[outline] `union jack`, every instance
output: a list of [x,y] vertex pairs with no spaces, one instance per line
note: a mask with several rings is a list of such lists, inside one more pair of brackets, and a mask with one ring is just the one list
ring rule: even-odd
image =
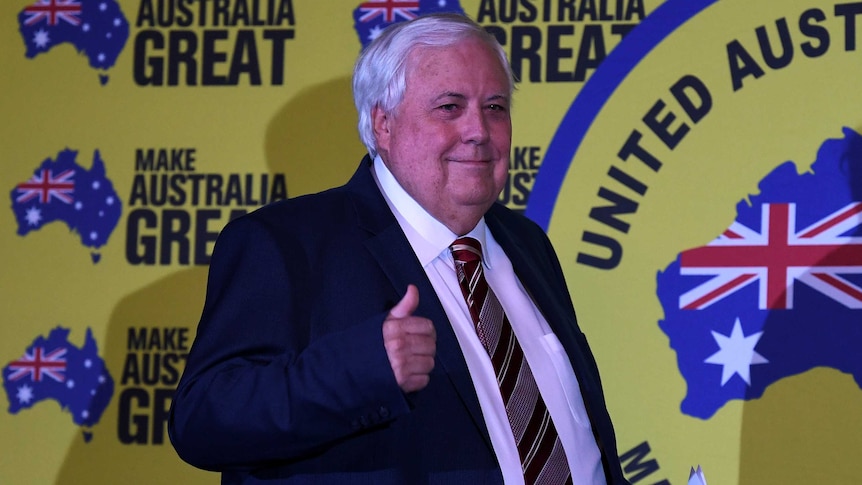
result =
[[368,22],[377,17],[383,15],[383,21],[389,23],[394,22],[397,15],[406,20],[414,19],[418,16],[418,12],[420,5],[418,0],[370,0],[360,4],[359,9],[362,13],[358,20],[362,22]]
[[43,355],[45,351],[43,347],[35,347],[31,353],[26,353],[18,360],[11,362],[8,367],[12,372],[8,375],[8,380],[15,381],[29,375],[34,382],[38,382],[42,380],[43,375],[49,377],[58,382],[63,382],[65,378],[66,360],[64,359],[67,349],[63,347],[55,349],[46,355]]
[[793,285],[796,280],[851,309],[862,309],[862,287],[838,275],[862,274],[862,237],[841,236],[862,223],[862,202],[853,202],[801,230],[796,230],[796,203],[763,204],[761,212],[761,228],[759,232],[735,221],[721,236],[707,245],[682,252],[680,260],[680,273],[684,275],[712,275],[713,277],[678,297],[681,309],[701,310],[713,304],[755,281],[759,283],[758,307],[762,310],[793,309]]
[[73,0],[38,0],[37,2],[25,8],[24,11],[28,17],[24,23],[28,26],[38,23],[44,19],[51,26],[58,24],[59,20],[63,20],[72,25],[76,26],[80,25],[81,21],[78,17],[81,13],[81,4]]
[[55,177],[50,169],[42,169],[40,173],[35,174],[29,181],[19,184],[17,187],[19,194],[16,200],[18,203],[25,202],[38,196],[40,203],[48,203],[53,196],[65,203],[71,203],[74,199],[70,196],[74,191],[75,181],[71,180],[75,173],[73,168],[64,171]]

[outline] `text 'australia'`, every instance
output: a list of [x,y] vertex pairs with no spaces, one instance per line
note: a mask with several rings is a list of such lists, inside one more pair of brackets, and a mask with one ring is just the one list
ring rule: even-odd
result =
[[283,173],[245,173],[197,172],[197,148],[150,148],[135,150],[135,173],[128,201],[129,213],[127,218],[126,257],[129,264],[160,265],[205,265],[209,263],[213,246],[220,231],[226,223],[260,206],[287,198],[286,180]]

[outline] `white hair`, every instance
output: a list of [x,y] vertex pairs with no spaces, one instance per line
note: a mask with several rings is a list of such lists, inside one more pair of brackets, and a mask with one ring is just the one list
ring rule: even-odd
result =
[[495,38],[476,23],[464,15],[447,13],[422,16],[412,20],[391,25],[364,50],[355,63],[353,78],[353,92],[355,105],[358,113],[358,129],[360,137],[372,158],[377,155],[377,147],[373,129],[372,110],[378,106],[386,113],[392,113],[402,101],[406,85],[407,59],[415,47],[448,47],[470,38],[481,40],[497,53],[502,66],[507,73],[510,98],[514,87],[514,79],[505,52]]

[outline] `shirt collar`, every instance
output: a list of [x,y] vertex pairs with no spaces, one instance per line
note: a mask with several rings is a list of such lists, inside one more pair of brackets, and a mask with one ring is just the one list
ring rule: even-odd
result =
[[[374,158],[373,173],[387,203],[401,226],[421,264],[425,267],[438,257],[444,256],[451,260],[452,256],[449,247],[460,235],[455,234],[442,223],[429,214],[421,205],[406,192],[382,160],[379,155]],[[483,217],[476,226],[466,236],[475,238],[481,243],[483,255],[482,260],[486,266],[490,266],[486,244],[486,236],[487,228]]]

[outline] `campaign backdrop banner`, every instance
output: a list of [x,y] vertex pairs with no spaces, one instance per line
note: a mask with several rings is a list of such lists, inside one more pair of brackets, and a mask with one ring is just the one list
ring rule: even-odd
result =
[[854,483],[854,451],[862,447],[862,365],[858,355],[862,301],[862,118],[858,88],[861,2],[701,0],[338,0],[9,0],[0,5],[0,111],[3,115],[0,184],[9,198],[0,215],[3,323],[0,345],[4,405],[0,413],[0,483],[218,483],[218,475],[185,465],[174,453],[166,433],[167,414],[202,309],[209,258],[218,233],[227,222],[267,203],[343,184],[363,155],[349,83],[356,55],[387,25],[434,11],[464,12],[501,41],[516,75],[510,178],[499,201],[540,223],[556,245],[583,328],[598,360],[626,474],[633,483],[684,484],[691,466],[701,465],[710,484]]

